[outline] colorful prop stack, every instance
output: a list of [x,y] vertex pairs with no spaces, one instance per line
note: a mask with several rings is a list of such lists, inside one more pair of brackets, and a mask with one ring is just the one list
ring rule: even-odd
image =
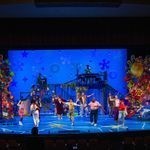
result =
[[9,64],[8,60],[3,60],[3,55],[0,55],[0,118],[3,118],[10,119],[14,117],[13,108],[14,103],[13,100],[14,98],[9,90],[9,87],[12,80],[12,75],[13,77],[14,73],[10,71]]
[[150,100],[150,56],[145,56],[147,57],[143,58],[140,56],[136,58],[133,54],[130,59],[131,60],[128,60],[127,74],[125,78],[125,80],[127,83],[128,90],[129,92],[127,96],[126,95],[126,99],[128,102],[128,117],[130,117],[134,115],[141,107],[142,106],[143,106],[146,101]]

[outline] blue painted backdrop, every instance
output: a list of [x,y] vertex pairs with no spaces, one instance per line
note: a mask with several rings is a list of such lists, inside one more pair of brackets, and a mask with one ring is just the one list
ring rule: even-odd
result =
[[26,92],[30,91],[32,85],[36,83],[36,80],[39,73],[41,73],[46,76],[49,84],[54,83],[63,83],[76,78],[77,69],[79,69],[79,73],[84,73],[84,69],[88,63],[91,67],[93,73],[97,73],[105,71],[109,72],[108,73],[108,82],[112,87],[116,89],[124,95],[126,91],[124,79],[125,75],[125,69],[127,57],[127,49],[71,49],[63,50],[12,50],[8,51],[8,55],[11,65],[11,69],[15,75],[13,78],[10,89],[15,97],[15,100],[18,100],[20,96],[20,92]]

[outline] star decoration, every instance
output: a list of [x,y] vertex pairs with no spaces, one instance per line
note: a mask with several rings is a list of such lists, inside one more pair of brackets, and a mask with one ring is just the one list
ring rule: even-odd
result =
[[25,51],[23,51],[22,56],[23,57],[27,57],[28,55],[29,54]]
[[12,81],[14,82],[11,82],[11,86],[17,87],[15,86],[17,86],[17,82],[16,81]]

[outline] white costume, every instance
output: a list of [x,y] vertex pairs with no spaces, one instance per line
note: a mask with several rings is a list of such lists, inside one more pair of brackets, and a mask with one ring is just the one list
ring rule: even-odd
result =
[[40,120],[39,119],[39,107],[35,104],[33,103],[32,105],[31,103],[30,110],[32,114],[35,127],[38,127],[39,125]]

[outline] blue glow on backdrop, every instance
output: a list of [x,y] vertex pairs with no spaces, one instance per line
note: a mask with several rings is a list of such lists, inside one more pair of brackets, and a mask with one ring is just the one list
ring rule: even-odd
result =
[[108,76],[108,83],[110,85],[124,95],[126,92],[126,83],[124,82],[126,61],[127,61],[127,49],[73,49],[65,50],[12,50],[8,51],[8,55],[11,65],[11,69],[14,73],[13,81],[11,85],[10,89],[15,97],[16,100],[18,100],[20,96],[20,92],[29,92],[33,84],[35,84],[39,73],[41,73],[47,78],[48,84],[63,83],[72,80],[76,78],[77,69],[79,69],[79,73],[84,73],[84,69],[88,63],[92,69],[92,73],[99,73],[107,70]]

